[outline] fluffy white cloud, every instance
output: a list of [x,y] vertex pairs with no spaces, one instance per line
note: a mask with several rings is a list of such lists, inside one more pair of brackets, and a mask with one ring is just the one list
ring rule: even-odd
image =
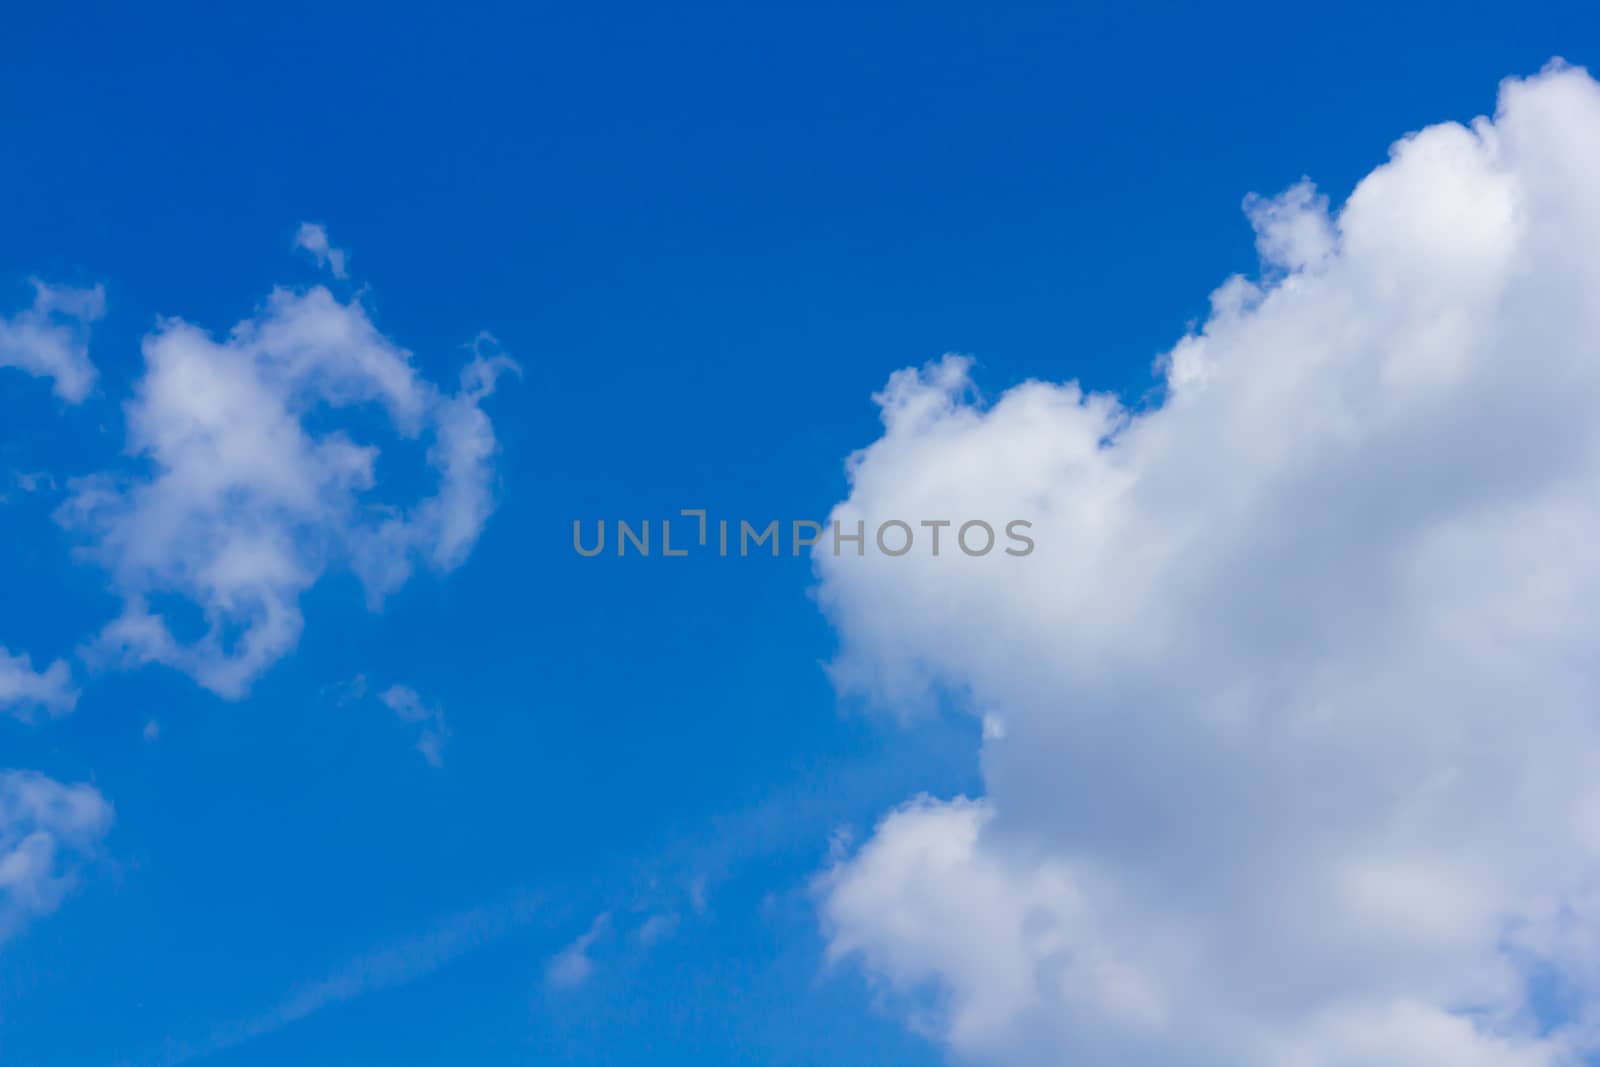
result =
[[34,280],[35,295],[31,306],[8,317],[0,315],[0,368],[13,367],[35,376],[52,378],[54,393],[64,401],[77,404],[86,398],[96,379],[96,371],[88,356],[88,327],[105,314],[104,291],[99,285],[89,289],[53,286]]
[[0,771],[0,943],[12,936],[26,921],[53,912],[73,885],[78,865],[93,853],[112,823],[112,808],[94,788],[86,784],[67,785],[30,771]]
[[[408,353],[378,331],[357,297],[345,303],[320,286],[303,291],[276,289],[257,313],[220,339],[180,319],[166,319],[142,343],[145,371],[126,407],[127,451],[141,463],[141,473],[80,479],[58,517],[89,536],[88,553],[108,569],[125,608],[96,644],[133,663],[160,662],[182,670],[224,697],[240,697],[259,674],[294,647],[303,627],[298,598],[333,564],[346,564],[362,577],[373,605],[406,581],[417,558],[443,572],[464,561],[493,508],[494,431],[480,405],[513,362],[485,352],[493,343],[482,337],[456,391],[446,393],[419,375]],[[385,429],[403,440],[426,440],[433,492],[417,493],[403,471],[386,462],[380,483],[378,447],[368,441]]]
[[1309,184],[1248,205],[1265,265],[1260,282],[1232,278],[1215,293],[1211,317],[1161,361],[1166,394],[1158,407],[1135,412],[1071,384],[1026,383],[985,404],[959,357],[895,376],[881,395],[884,436],[855,457],[839,521],[1032,519],[1036,552],[1026,555],[817,555],[821,602],[842,636],[837,678],[901,709],[943,691],[983,718],[984,798],[910,802],[817,881],[833,957],[859,962],[920,1026],[984,1063],[1279,1067],[1555,1067],[1596,1049],[1600,959],[1600,276],[1600,89],[1583,71],[1556,68],[1503,86],[1496,118],[1432,127],[1402,140],[1333,217]]
[[72,684],[71,671],[64,661],[58,660],[42,671],[34,671],[31,659],[27,654],[14,655],[0,645],[0,711],[26,720],[39,710],[60,715],[73,709],[79,694]]

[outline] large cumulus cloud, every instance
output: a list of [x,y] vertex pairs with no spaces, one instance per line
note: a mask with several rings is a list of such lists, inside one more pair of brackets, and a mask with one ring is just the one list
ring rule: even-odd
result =
[[1225,282],[1205,323],[1161,360],[1161,402],[1137,411],[1068,383],[1028,382],[986,403],[960,357],[896,375],[881,395],[884,436],[855,457],[840,521],[1031,518],[1038,549],[1029,557],[817,555],[822,604],[841,634],[840,681],[907,710],[944,691],[986,719],[983,797],[911,800],[817,881],[832,956],[863,967],[912,1023],[983,1062],[1338,1067],[1437,1064],[1530,1067],[1575,1063],[1596,1044],[1589,1004],[1600,991],[1600,199],[1600,89],[1583,71],[1559,67],[1503,85],[1495,118],[1432,127],[1402,140],[1335,213],[1309,184],[1246,204],[1265,264],[1260,279]]

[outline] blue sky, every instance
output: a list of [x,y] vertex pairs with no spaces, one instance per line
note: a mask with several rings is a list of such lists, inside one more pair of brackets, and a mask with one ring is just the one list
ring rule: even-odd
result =
[[[0,1057],[6,1064],[939,1064],[951,1053],[904,1020],[856,967],[828,964],[812,886],[842,826],[860,837],[907,796],[982,793],[981,724],[956,710],[908,722],[834,686],[825,668],[840,646],[808,559],[579,559],[570,546],[573,519],[659,518],[696,505],[733,518],[822,518],[850,492],[844,459],[883,433],[872,397],[894,371],[958,351],[975,357],[986,394],[1035,378],[1079,381],[1137,404],[1156,383],[1151,363],[1209,311],[1208,296],[1227,275],[1261,269],[1241,200],[1312,177],[1337,204],[1407,130],[1492,112],[1500,79],[1536,73],[1552,56],[1593,63],[1600,18],[1580,5],[1088,10],[902,5],[340,7],[24,7],[8,14],[1,76],[0,315],[28,306],[30,278],[105,291],[88,349],[99,378],[82,403],[66,403],[43,379],[0,368],[0,647],[70,664],[81,694],[71,714],[0,719],[0,765],[94,787],[116,811],[61,902],[0,943]],[[219,335],[257,312],[275,285],[352,297],[446,394],[484,331],[518,364],[481,403],[495,430],[494,513],[459,566],[421,567],[374,611],[351,568],[334,565],[299,598],[304,631],[233,700],[159,663],[129,669],[84,652],[123,604],[113,580],[59,516],[75,477],[141,468],[125,451],[125,403],[143,373],[140,342],[171,315]],[[402,500],[430,491],[424,452],[363,409],[341,426],[384,436],[382,484]],[[402,685],[448,726],[436,765],[417,750],[423,731],[380,697]],[[319,222],[349,261],[340,281],[293,244],[301,222]],[[558,965],[587,930],[582,967]]]

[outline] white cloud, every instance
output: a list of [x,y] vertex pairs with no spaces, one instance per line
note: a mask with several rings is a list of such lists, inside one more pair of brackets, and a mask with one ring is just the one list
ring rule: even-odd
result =
[[[1247,204],[1267,267],[1259,284],[1233,278],[1216,292],[1208,321],[1164,358],[1165,401],[1139,413],[1068,384],[1029,382],[984,405],[959,357],[896,375],[882,395],[884,436],[851,460],[852,491],[838,519],[1032,519],[1032,556],[817,556],[821,602],[842,636],[837,680],[905,710],[942,691],[997,724],[982,740],[983,798],[909,802],[817,881],[833,958],[857,962],[918,1025],[966,1057],[995,1064],[1130,1063],[1256,1067],[1547,1067],[1579,1063],[1600,1041],[1591,1005],[1600,991],[1600,592],[1600,91],[1583,71],[1555,68],[1503,87],[1496,119],[1433,127],[1402,140],[1333,217],[1309,185]],[[1581,1007],[1551,1026],[1535,989],[1552,987]]]
[[325,699],[331,697],[337,705],[343,707],[361,700],[368,694],[369,682],[364,674],[358,674],[353,677],[324,688],[320,696]]
[[649,948],[674,936],[681,924],[680,916],[671,912],[651,914],[639,926],[635,932],[635,937],[642,947]]
[[0,645],[0,712],[28,720],[39,709],[54,714],[63,714],[74,709],[79,694],[72,682],[70,667],[63,661],[57,659],[42,671],[34,671],[31,659],[26,653],[14,655]]
[[[378,331],[357,297],[343,303],[320,285],[304,291],[274,290],[261,310],[220,339],[180,319],[166,319],[143,342],[145,372],[126,407],[128,452],[140,463],[135,473],[79,479],[58,515],[63,523],[88,535],[88,554],[108,570],[125,606],[95,646],[130,663],[158,662],[177,668],[224,697],[241,697],[257,676],[296,646],[303,624],[298,598],[331,566],[345,564],[363,578],[373,607],[407,580],[417,558],[444,572],[464,561],[493,508],[494,430],[480,406],[512,361],[489,352],[490,339],[480,338],[457,391],[447,394],[419,375],[408,353]],[[401,439],[425,439],[434,492],[419,498],[386,463],[379,479],[379,448],[368,440],[385,426]]]
[[65,785],[33,771],[0,771],[0,942],[4,942],[30,920],[53,912],[73,886],[81,861],[92,855],[112,823],[112,808],[94,788],[85,784]]
[[422,729],[416,748],[430,764],[436,767],[442,765],[442,749],[450,734],[441,709],[435,706],[429,706],[414,689],[401,685],[393,685],[379,695],[379,699],[403,721],[421,725]]
[[104,291],[99,285],[89,289],[52,286],[34,279],[34,299],[31,306],[8,317],[0,315],[0,367],[14,367],[37,377],[51,378],[55,394],[67,403],[79,403],[87,397],[97,376],[88,354],[89,325],[105,315]]
[[[920,1017],[921,1008],[909,1005],[918,1028],[943,1032],[958,1046],[974,1045],[1007,1032],[1020,1006],[1038,1004],[1044,983],[1064,1008],[1072,1006],[1136,1028],[1160,1025],[1164,1009],[1138,973],[1118,961],[1113,945],[1100,944],[1101,918],[1092,913],[1089,889],[1069,865],[1047,857],[1032,865],[1009,865],[982,845],[981,836],[993,815],[984,803],[964,800],[942,803],[923,797],[890,815],[852,861],[835,867],[824,878],[835,935],[828,949],[834,960],[864,951],[891,974],[942,974],[950,985],[947,1017],[941,1023]],[[876,924],[893,914],[894,936],[885,939]]]
[[546,980],[551,987],[559,989],[573,988],[586,982],[593,975],[594,963],[589,954],[594,944],[609,933],[611,925],[610,913],[602,913],[594,919],[589,928],[569,945],[550,959],[546,967]]
[[30,494],[43,491],[54,491],[57,487],[55,477],[46,472],[23,472],[19,471],[14,473],[13,479],[14,483],[22,492]]
[[346,265],[346,254],[342,249],[332,246],[325,227],[318,223],[303,222],[298,230],[294,242],[295,246],[310,253],[320,267],[328,268],[336,279],[343,280],[347,278]]

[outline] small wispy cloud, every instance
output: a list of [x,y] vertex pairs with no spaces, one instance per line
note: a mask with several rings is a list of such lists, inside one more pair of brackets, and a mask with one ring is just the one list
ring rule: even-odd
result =
[[324,687],[319,695],[320,699],[331,699],[338,707],[344,707],[364,699],[369,691],[369,683],[365,674],[358,674],[350,678]]
[[473,950],[497,940],[530,921],[537,907],[533,898],[519,893],[501,904],[476,908],[452,915],[421,934],[383,945],[352,959],[321,978],[293,988],[269,1010],[216,1027],[208,1039],[196,1044],[172,1042],[156,1056],[144,1062],[150,1067],[170,1067],[211,1056],[279,1030],[335,1004],[414,982],[440,969]]
[[550,959],[546,968],[546,980],[551,987],[559,989],[573,988],[584,983],[591,977],[595,965],[589,953],[594,944],[609,934],[611,927],[611,918],[609,912],[602,912],[593,921],[587,931]]
[[0,944],[4,942],[30,921],[53,912],[76,884],[78,869],[95,854],[114,821],[113,808],[97,789],[86,783],[66,784],[32,771],[0,770]]
[[105,294],[100,285],[89,288],[56,287],[36,279],[33,283],[35,294],[31,306],[8,317],[0,314],[0,367],[13,367],[31,375],[52,379],[55,394],[70,405],[80,403],[89,395],[98,375],[89,358],[89,326],[105,316]]
[[63,715],[75,707],[79,694],[73,683],[70,668],[64,660],[56,660],[43,670],[36,670],[28,653],[14,654],[0,645],[0,713],[5,713],[29,722],[37,711],[43,710],[52,715]]
[[680,915],[668,912],[651,915],[639,926],[634,935],[639,944],[643,947],[648,948],[672,937],[677,931],[680,925]]
[[304,221],[297,232],[294,242],[295,246],[310,253],[319,266],[329,270],[336,279],[343,280],[347,278],[345,251],[332,245],[324,225]]
[[403,721],[422,725],[422,731],[416,745],[417,749],[430,764],[437,767],[442,765],[442,747],[451,735],[441,708],[427,704],[416,690],[404,685],[392,685],[379,695],[379,700]]
[[57,488],[58,482],[54,475],[47,472],[32,472],[16,471],[13,475],[13,482],[22,492],[30,494],[43,491],[53,491]]

